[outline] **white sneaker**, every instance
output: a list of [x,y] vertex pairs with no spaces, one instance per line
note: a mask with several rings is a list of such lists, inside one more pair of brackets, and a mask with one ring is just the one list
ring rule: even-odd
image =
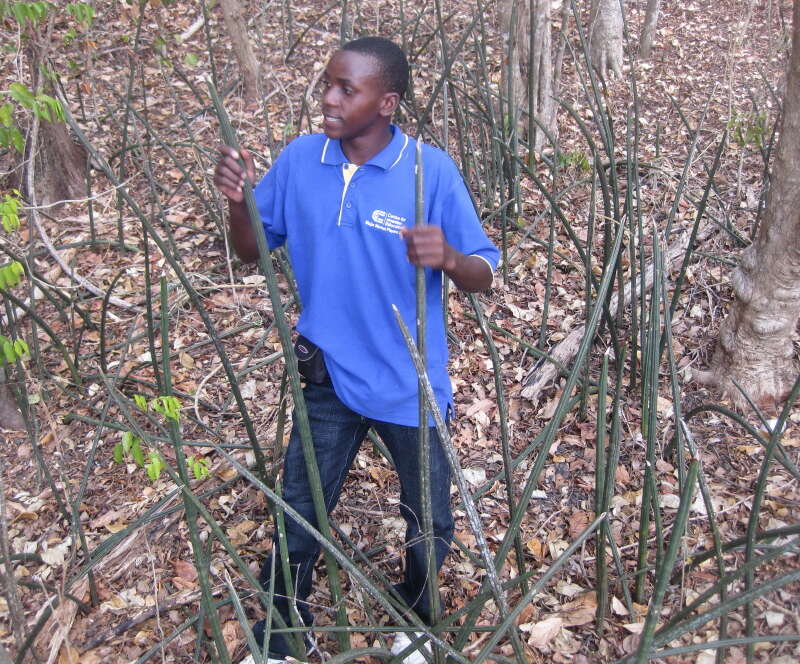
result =
[[[394,655],[398,655],[410,645],[412,640],[407,632],[397,632],[390,652]],[[427,664],[425,657],[418,649],[406,655],[403,660],[403,664]],[[417,648],[423,648],[428,653],[430,653],[430,646],[427,641],[422,645]],[[415,639],[423,635],[421,633],[411,633],[411,637]]]
[[[241,660],[239,664],[256,664],[254,656],[252,654],[248,654],[243,660]],[[276,659],[267,657],[266,664],[286,664],[287,660],[283,659]]]

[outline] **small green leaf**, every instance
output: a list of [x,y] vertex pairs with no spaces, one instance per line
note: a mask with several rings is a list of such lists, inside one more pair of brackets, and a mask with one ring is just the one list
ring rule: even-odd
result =
[[13,124],[13,107],[7,103],[0,106],[0,123],[5,127],[11,127]]
[[3,340],[2,345],[3,356],[5,361],[10,364],[14,363],[16,361],[17,357],[15,352],[13,346],[9,340]]
[[156,482],[160,474],[160,467],[152,463],[148,463],[145,467],[146,472],[151,482]]
[[37,96],[37,104],[46,110],[50,121],[64,121],[65,119],[63,108],[59,100],[45,94],[41,94]]
[[169,412],[167,416],[177,422],[180,418],[181,403],[177,397],[171,396],[169,398],[168,396],[169,404],[168,408]]
[[94,15],[94,9],[92,6],[79,2],[71,3],[67,8],[68,13],[78,22],[86,25],[87,27],[93,21]]
[[46,2],[16,2],[8,6],[7,2],[0,6],[6,5],[10,14],[15,18],[18,23],[22,25],[27,22],[36,23],[42,20],[47,15],[48,5]]
[[14,342],[14,347],[17,354],[21,357],[30,357],[30,351],[28,345],[24,339],[20,338]]
[[179,400],[173,396],[160,396],[150,401],[150,407],[165,418],[173,420],[177,422],[179,420],[181,405]]
[[[23,136],[17,127],[8,127],[0,126],[0,147],[13,147],[18,153],[22,153],[24,149],[24,145],[25,141]],[[3,225],[5,226],[5,221]]]
[[124,459],[124,451],[122,443],[117,443],[113,449],[113,459],[116,464],[121,464]]
[[158,452],[149,452],[149,462],[146,464],[145,469],[150,480],[154,482],[158,479],[164,466],[163,460]]
[[17,129],[11,129],[11,140],[13,145],[19,154],[24,151],[24,138],[21,132]]
[[132,446],[136,438],[133,433],[129,431],[125,431],[122,435],[121,444],[124,452],[127,454],[131,451]]
[[24,276],[24,270],[19,262],[15,261],[14,262],[0,267],[0,290],[4,290],[8,288],[16,286],[20,282],[22,274]]
[[144,453],[141,446],[140,440],[137,438],[133,440],[131,447],[131,455],[133,459],[137,466],[142,467],[144,464]]
[[196,480],[200,480],[204,479],[209,476],[208,464],[208,460],[204,458],[197,458],[192,466],[192,471]]
[[195,67],[199,64],[199,59],[196,54],[192,53],[188,53],[184,59],[184,64],[188,67]]
[[13,190],[12,194],[5,194],[0,204],[0,216],[4,230],[9,233],[18,229],[20,225],[18,212],[20,205],[18,190]]
[[14,82],[9,85],[9,94],[22,105],[29,109],[33,107],[35,100],[33,95],[26,86],[18,82]]
[[149,405],[152,410],[157,413],[163,416],[163,402],[161,401],[162,397],[156,397],[150,401]]
[[148,407],[147,402],[145,397],[139,394],[134,394],[133,398],[135,405],[143,412],[148,412]]

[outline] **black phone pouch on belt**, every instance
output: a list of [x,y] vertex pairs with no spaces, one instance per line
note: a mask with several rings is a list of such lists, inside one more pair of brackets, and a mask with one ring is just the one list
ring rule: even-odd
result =
[[328,378],[328,374],[324,359],[323,351],[315,344],[303,336],[299,335],[294,345],[294,350],[298,363],[298,368],[299,372],[308,382],[316,384],[322,384],[326,382]]

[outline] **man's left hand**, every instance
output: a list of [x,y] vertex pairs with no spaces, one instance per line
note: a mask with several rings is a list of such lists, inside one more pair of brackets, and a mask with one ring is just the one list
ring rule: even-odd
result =
[[440,227],[425,225],[404,228],[399,233],[406,243],[408,260],[414,265],[442,270],[446,272],[452,271],[456,267],[457,255],[455,249],[447,243]]

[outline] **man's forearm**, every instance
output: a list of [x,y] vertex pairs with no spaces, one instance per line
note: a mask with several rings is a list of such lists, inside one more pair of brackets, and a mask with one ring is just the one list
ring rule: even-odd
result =
[[466,255],[455,250],[451,250],[455,252],[448,259],[444,272],[454,283],[459,289],[469,292],[475,292],[484,290],[490,287],[493,280],[492,269],[487,261],[477,255]]
[[253,262],[258,259],[259,252],[255,236],[245,202],[238,203],[231,200],[229,203],[229,225],[230,231],[229,235],[231,243],[237,255],[243,262],[248,263]]

